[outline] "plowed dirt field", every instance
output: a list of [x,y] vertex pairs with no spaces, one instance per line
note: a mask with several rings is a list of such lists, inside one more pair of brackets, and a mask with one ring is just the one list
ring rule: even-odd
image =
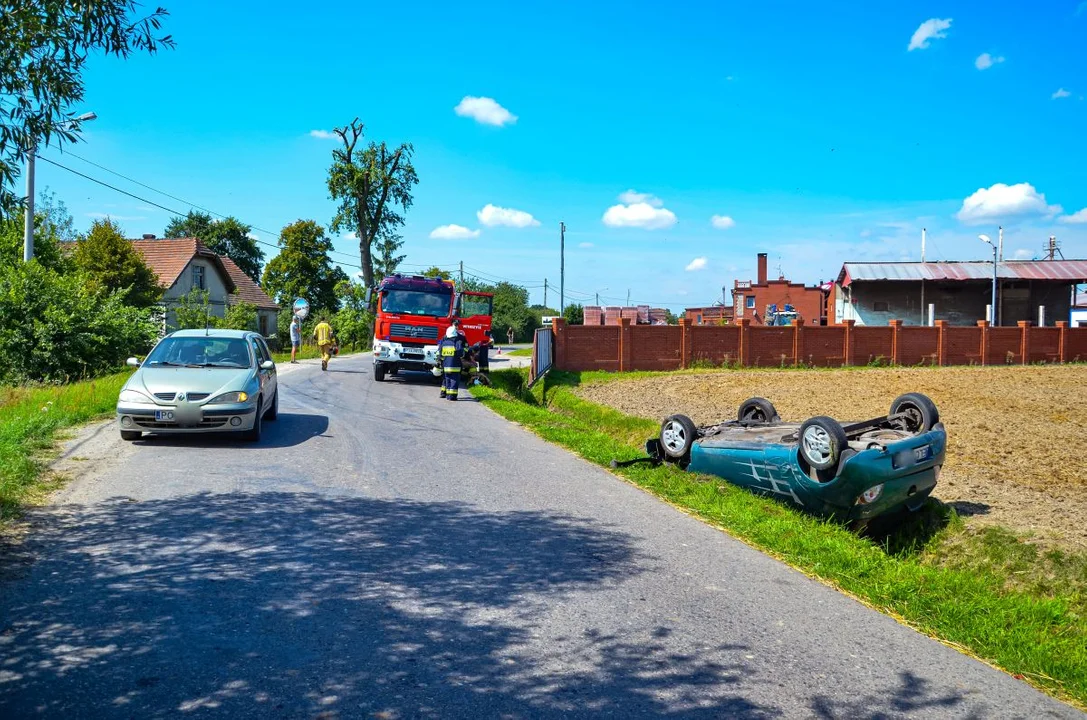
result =
[[688,415],[699,425],[734,418],[739,404],[751,395],[771,399],[782,418],[800,421],[814,415],[829,415],[843,421],[868,419],[886,413],[893,398],[905,392],[923,392],[935,401],[949,434],[948,458],[934,496],[956,508],[969,524],[998,524],[1045,541],[1087,550],[1087,365],[1058,366],[922,368],[871,368],[840,370],[777,370],[717,371],[634,378],[583,385],[578,392],[587,399],[633,415],[656,420],[677,412]]

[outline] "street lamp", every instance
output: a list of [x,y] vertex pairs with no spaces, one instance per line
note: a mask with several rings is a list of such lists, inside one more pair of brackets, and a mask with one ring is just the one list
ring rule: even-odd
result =
[[997,285],[998,281],[997,268],[997,247],[986,234],[981,234],[977,237],[991,246],[993,253],[993,274],[992,293],[990,323],[994,326],[998,325],[997,318]]
[[[29,262],[34,256],[33,234],[34,230],[34,199],[35,161],[36,147],[32,147],[27,151],[26,172],[26,190],[27,194],[24,227],[24,262]],[[98,116],[93,112],[88,112],[62,124],[64,128],[74,123],[80,123],[95,120]]]

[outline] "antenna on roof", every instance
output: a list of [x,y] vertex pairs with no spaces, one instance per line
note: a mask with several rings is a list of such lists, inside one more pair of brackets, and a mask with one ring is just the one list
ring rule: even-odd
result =
[[1058,254],[1063,261],[1065,259],[1060,249],[1060,243],[1055,236],[1050,236],[1045,247],[1046,253],[1046,260],[1053,261]]

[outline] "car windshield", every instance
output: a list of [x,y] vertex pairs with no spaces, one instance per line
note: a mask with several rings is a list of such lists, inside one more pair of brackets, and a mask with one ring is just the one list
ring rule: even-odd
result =
[[149,355],[144,364],[148,366],[170,366],[226,368],[242,368],[251,367],[252,359],[246,341],[242,338],[200,337],[169,337],[160,342]]
[[450,314],[452,295],[448,293],[441,293],[405,290],[389,290],[384,293],[382,300],[382,310],[387,313],[428,316],[445,317]]

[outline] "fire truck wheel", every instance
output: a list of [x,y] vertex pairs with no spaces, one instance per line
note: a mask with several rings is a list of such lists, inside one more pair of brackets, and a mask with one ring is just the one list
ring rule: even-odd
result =
[[375,381],[380,382],[384,380],[386,371],[384,364],[380,363],[374,363],[373,370],[373,377]]

